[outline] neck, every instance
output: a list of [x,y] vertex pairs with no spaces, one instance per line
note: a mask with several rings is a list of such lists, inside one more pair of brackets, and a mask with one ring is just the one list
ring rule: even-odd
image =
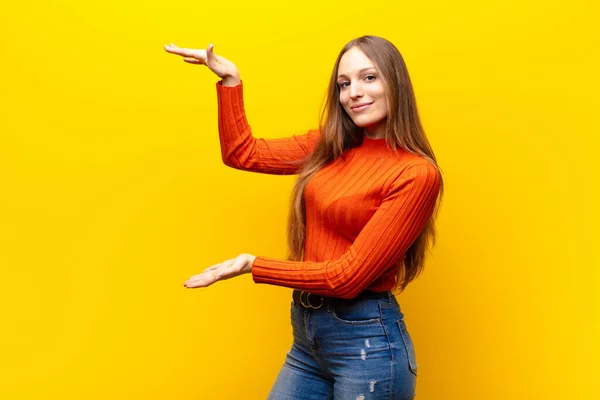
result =
[[371,139],[380,139],[385,137],[386,122],[385,118],[383,121],[381,121],[375,125],[367,127],[364,128],[363,133],[365,136]]

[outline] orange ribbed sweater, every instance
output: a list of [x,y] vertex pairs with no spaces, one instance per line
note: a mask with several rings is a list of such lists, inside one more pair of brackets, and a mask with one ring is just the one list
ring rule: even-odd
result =
[[[303,261],[289,261],[259,256],[253,262],[252,273],[253,281],[304,290],[316,294],[352,299],[364,290],[383,291],[391,289],[395,286],[398,269],[396,262],[403,257],[409,247],[417,237],[432,214],[439,190],[440,183],[438,170],[426,159],[401,149],[395,152],[388,148],[384,139],[370,139],[365,136],[362,144],[346,151],[343,156],[324,167],[312,176],[306,187],[304,195],[306,210],[306,236]],[[227,87],[219,81],[217,85],[220,142],[223,162],[228,166],[242,170],[281,175],[298,173],[298,164],[293,163],[305,158],[317,144],[320,130],[312,130],[304,134],[278,139],[254,139],[245,115],[243,99],[243,84]]]

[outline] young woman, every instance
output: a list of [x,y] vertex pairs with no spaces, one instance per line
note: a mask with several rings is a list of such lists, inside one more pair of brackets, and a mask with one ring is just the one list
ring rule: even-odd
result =
[[278,139],[258,139],[253,136],[244,111],[242,84],[238,70],[232,62],[215,54],[211,45],[205,50],[180,48],[172,44],[164,47],[167,52],[179,55],[188,63],[205,65],[222,79],[217,84],[221,151],[224,163],[233,168],[262,173],[299,175],[293,192],[288,228],[289,257],[285,260],[245,254],[210,267],[184,282],[187,288],[206,287],[218,281],[251,272],[254,282],[294,288],[291,314],[294,341],[270,394],[269,399],[412,399],[415,394],[417,367],[414,348],[393,289],[402,289],[422,271],[426,251],[436,236],[434,223],[443,189],[441,174],[421,124],[411,83],[402,56],[392,43],[377,36],[362,36],[347,43],[337,57],[329,83],[328,96],[319,127],[304,134]]

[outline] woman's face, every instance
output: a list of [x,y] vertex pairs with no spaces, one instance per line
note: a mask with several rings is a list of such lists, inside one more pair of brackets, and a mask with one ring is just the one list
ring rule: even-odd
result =
[[365,128],[365,132],[369,137],[376,138],[383,137],[385,130],[385,124],[388,113],[388,104],[381,76],[369,58],[357,48],[353,47],[342,56],[339,64],[337,81],[340,92],[340,102],[349,116],[358,127]]

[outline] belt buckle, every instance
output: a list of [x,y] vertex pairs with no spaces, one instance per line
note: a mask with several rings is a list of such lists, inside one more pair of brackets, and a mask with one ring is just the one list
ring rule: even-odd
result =
[[[317,306],[313,306],[310,302],[308,297],[312,294],[307,292],[301,291],[300,294],[300,302],[303,307],[307,308],[318,309],[322,307],[324,303],[324,298],[325,297],[321,296],[321,302],[322,303]],[[306,305],[303,299],[303,294],[306,294]]]

